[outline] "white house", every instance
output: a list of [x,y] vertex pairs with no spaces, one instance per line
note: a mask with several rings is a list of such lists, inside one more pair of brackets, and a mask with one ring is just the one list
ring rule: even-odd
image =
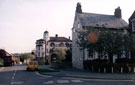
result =
[[[77,31],[83,30],[84,27],[90,27],[97,28],[95,27],[101,28],[105,27],[111,29],[119,29],[124,28],[128,26],[127,22],[125,22],[122,18],[121,10],[120,7],[116,8],[114,14],[114,15],[99,14],[95,13],[88,13],[82,12],[81,5],[80,3],[77,3],[75,14],[75,15],[72,31],[72,47],[73,45],[72,50],[72,61],[73,67],[80,69],[83,69],[83,60],[87,60],[88,58],[88,53],[86,49],[85,52],[85,56],[83,56],[83,54],[82,50],[78,49],[81,48],[76,44],[78,43],[76,43],[78,39],[78,35]],[[98,56],[98,54],[96,53],[93,55],[94,57],[95,60]]]
[[70,40],[70,36],[69,38],[61,37],[59,37],[56,33],[56,36],[54,37],[49,36],[49,32],[47,31],[45,31],[43,35],[43,39],[40,39],[36,41],[36,50],[35,54],[36,58],[45,58],[45,59],[49,57],[50,55],[51,57],[51,52],[52,54],[54,50],[57,49],[62,48],[67,49],[71,49],[72,45],[72,41]]

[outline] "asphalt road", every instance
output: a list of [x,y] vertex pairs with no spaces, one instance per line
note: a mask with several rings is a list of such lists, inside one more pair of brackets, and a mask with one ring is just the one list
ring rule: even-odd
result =
[[26,66],[21,66],[17,65],[19,66],[6,67],[0,71],[0,85],[135,85],[135,81],[124,81],[116,80],[118,81],[114,80],[105,80],[95,79],[97,80],[93,79],[83,79],[63,77],[55,77],[51,76],[41,75],[37,72],[27,72],[26,70]]

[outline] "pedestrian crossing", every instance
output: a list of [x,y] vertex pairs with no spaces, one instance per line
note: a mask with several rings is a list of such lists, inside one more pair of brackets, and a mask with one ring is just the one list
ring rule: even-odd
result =
[[54,84],[55,83],[62,84],[75,83],[82,83],[84,81],[78,80],[57,80],[53,81],[47,81],[42,83],[46,85],[47,84]]

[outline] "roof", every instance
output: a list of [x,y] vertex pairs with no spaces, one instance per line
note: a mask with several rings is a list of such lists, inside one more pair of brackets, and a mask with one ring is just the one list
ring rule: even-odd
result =
[[39,39],[36,41],[44,41],[44,39]]
[[134,18],[135,18],[135,10],[129,19],[130,20]]
[[50,33],[47,31],[43,32],[46,33]]
[[121,18],[117,18],[116,16],[112,15],[97,14],[93,13],[77,13],[78,18],[79,16],[80,21],[82,24],[82,26],[86,26],[99,27],[114,28],[123,28],[128,26],[127,22],[126,22]]
[[50,37],[49,43],[50,42],[73,42],[69,39],[64,37]]

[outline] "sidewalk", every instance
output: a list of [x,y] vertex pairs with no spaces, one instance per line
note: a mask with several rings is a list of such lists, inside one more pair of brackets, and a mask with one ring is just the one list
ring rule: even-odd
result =
[[[100,79],[115,80],[135,80],[135,74],[131,73],[127,74],[123,73],[124,74],[118,74],[114,73],[116,74],[108,73],[95,73],[84,71],[79,70],[72,68],[69,68],[65,69],[61,69],[60,72],[38,72],[43,75],[47,75],[59,77],[70,77],[77,78],[92,79]],[[43,65],[45,66],[39,66],[39,68],[49,68],[51,67],[47,66]]]
[[0,73],[4,68],[5,67],[0,67]]

